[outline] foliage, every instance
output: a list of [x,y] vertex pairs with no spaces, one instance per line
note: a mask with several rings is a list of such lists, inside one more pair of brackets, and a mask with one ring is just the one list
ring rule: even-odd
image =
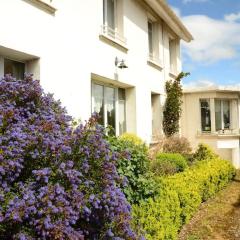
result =
[[134,142],[122,137],[118,138],[114,137],[109,137],[110,145],[112,146],[113,150],[119,153],[118,157],[117,166],[117,170],[119,175],[126,181],[126,185],[121,185],[122,191],[126,194],[127,200],[131,203],[138,203],[141,199],[146,199],[154,195],[155,191],[155,184],[152,173],[150,171],[150,162],[148,158],[148,147],[144,144],[135,144]]
[[54,100],[52,96],[44,93],[38,81],[32,80],[31,76],[27,76],[24,80],[18,81],[10,76],[7,76],[0,81],[0,239],[42,239],[48,240],[53,239],[57,240],[64,239],[132,239],[136,238],[130,227],[130,207],[124,195],[119,187],[120,179],[115,167],[118,154],[111,150],[103,130],[92,117],[87,124],[72,128],[70,118],[60,104]]
[[187,223],[191,217],[196,211],[202,201],[204,201],[213,196],[229,182],[233,178],[235,171],[231,164],[229,162],[216,158],[214,159],[201,161],[192,167],[183,172],[167,177],[161,177],[157,178],[159,193],[155,198],[151,198],[145,201],[143,201],[138,205],[133,206],[133,216],[134,218],[133,225],[136,231],[140,234],[144,234],[148,240],[164,239],[165,240],[177,239],[177,233],[183,224]]
[[204,160],[209,159],[213,159],[217,157],[217,156],[209,146],[203,143],[200,143],[198,146],[198,147],[196,151],[193,155],[193,160],[196,161]]
[[126,133],[122,134],[119,138],[120,140],[129,141],[135,144],[136,145],[143,145],[144,143],[142,139],[136,135],[132,133]]
[[159,152],[170,153],[178,153],[182,155],[186,158],[191,155],[192,150],[190,144],[190,143],[186,138],[182,137],[173,136],[171,137],[159,139],[158,143],[153,146],[150,150],[152,158],[154,159]]
[[183,93],[182,92],[181,79],[189,75],[189,73],[185,73],[181,72],[176,78],[176,79],[172,81],[172,80],[166,82],[166,94],[167,96],[163,113],[163,129],[166,136],[168,137],[172,136],[178,132],[179,128],[179,122],[181,114],[182,95]]
[[178,172],[182,172],[183,171],[188,167],[186,159],[180,154],[176,153],[159,153],[156,157],[156,159],[152,161],[151,166],[152,170],[155,174],[156,175],[160,176],[163,175],[170,175],[174,174]]

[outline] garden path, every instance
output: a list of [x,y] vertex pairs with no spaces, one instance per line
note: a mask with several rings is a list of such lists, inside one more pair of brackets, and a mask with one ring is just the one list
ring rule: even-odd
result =
[[234,180],[224,189],[218,193],[216,197],[202,204],[198,212],[194,216],[190,222],[190,223],[184,226],[179,235],[179,240],[240,240],[240,170],[236,176]]

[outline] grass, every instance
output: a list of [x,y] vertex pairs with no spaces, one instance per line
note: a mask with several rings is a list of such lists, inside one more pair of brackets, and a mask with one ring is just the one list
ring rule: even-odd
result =
[[179,235],[179,240],[233,240],[240,239],[240,172],[239,170],[235,178],[225,189],[218,193],[216,197],[202,204],[199,210],[192,219],[189,224],[185,225],[181,231]]

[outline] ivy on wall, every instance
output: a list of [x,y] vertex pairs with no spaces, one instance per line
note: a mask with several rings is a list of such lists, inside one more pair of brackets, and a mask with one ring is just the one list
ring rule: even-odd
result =
[[179,130],[179,121],[181,116],[182,108],[181,109],[182,102],[182,98],[183,92],[181,82],[182,78],[186,77],[187,76],[191,74],[182,72],[173,80],[170,80],[166,82],[166,93],[167,97],[165,103],[163,114],[163,130],[166,136],[168,137],[172,136],[178,132]]

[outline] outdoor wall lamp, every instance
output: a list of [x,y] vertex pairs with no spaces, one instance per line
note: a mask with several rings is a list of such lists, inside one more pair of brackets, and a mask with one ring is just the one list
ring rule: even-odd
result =
[[121,60],[116,57],[115,60],[115,66],[121,69],[128,68],[128,66],[126,64],[124,59]]

